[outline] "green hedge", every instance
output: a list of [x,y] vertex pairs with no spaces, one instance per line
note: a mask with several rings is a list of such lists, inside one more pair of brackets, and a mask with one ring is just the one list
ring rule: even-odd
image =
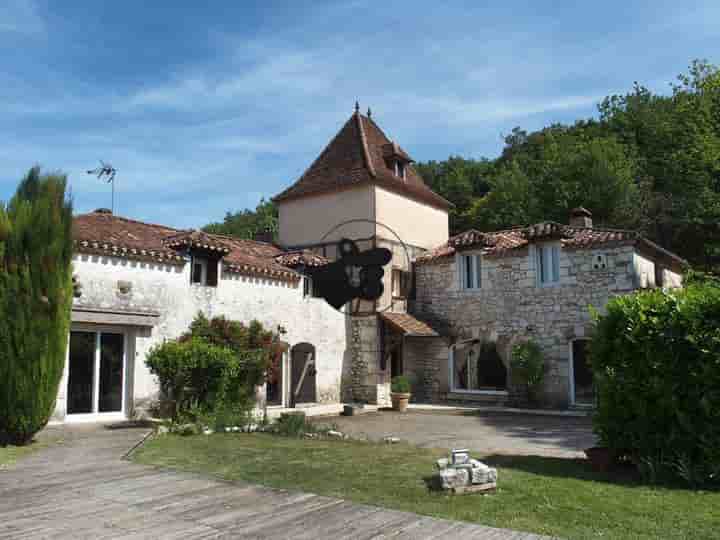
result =
[[638,463],[643,471],[654,477],[661,471],[672,473],[693,484],[717,481],[720,474],[720,288],[711,284],[695,284],[684,289],[669,292],[657,290],[619,297],[608,303],[606,316],[596,316],[596,329],[591,345],[590,356],[597,388],[598,404],[594,419],[594,428],[602,443],[621,455],[626,455]]

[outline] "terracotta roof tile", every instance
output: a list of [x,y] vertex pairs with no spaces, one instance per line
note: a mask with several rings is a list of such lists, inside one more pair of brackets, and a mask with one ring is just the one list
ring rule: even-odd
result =
[[231,249],[227,244],[215,236],[199,230],[192,230],[181,232],[163,239],[163,244],[171,249],[192,248],[199,248],[211,251],[215,251],[226,254],[230,253]]
[[664,256],[671,258],[677,263],[686,263],[683,259],[663,249],[631,230],[573,227],[553,222],[544,222],[502,231],[484,232],[469,230],[452,237],[444,244],[417,257],[416,261],[419,265],[443,260],[465,249],[479,248],[485,256],[500,256],[512,254],[516,250],[524,248],[533,242],[551,239],[558,239],[565,249],[585,249],[597,246],[622,245],[641,243],[649,249],[664,252]]
[[413,316],[407,313],[381,312],[381,318],[393,327],[408,336],[418,336],[435,337],[440,335],[427,324],[417,319]]
[[135,260],[153,261],[167,264],[184,265],[187,260],[179,249],[190,247],[197,247],[211,251],[216,250],[223,256],[224,271],[288,281],[297,281],[300,275],[277,261],[276,257],[284,254],[283,250],[271,244],[196,231],[185,231],[159,225],[141,222],[106,213],[94,212],[75,216],[73,222],[74,243],[76,252],[120,257]]
[[[453,205],[430,189],[410,164],[411,159],[406,152],[388,138],[371,118],[355,112],[312,164],[296,182],[273,199],[278,202],[310,195],[339,190],[363,183],[372,183],[443,209],[448,209]],[[407,163],[405,170],[405,178],[400,178],[394,174],[394,165],[388,154],[389,148]]]
[[286,252],[275,257],[275,261],[284,266],[295,268],[303,266],[310,267],[319,267],[329,263],[329,260],[308,250],[304,250],[302,251],[298,251]]

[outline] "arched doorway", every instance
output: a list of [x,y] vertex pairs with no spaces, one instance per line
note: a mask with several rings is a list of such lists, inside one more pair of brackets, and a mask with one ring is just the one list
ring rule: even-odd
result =
[[575,339],[570,342],[569,383],[570,381],[570,403],[574,405],[592,405],[594,402],[594,389],[592,369],[588,360],[588,353],[589,339]]
[[450,350],[451,390],[459,392],[503,392],[507,390],[507,369],[499,353],[495,342],[476,339],[461,342],[454,345]]
[[291,376],[290,399],[290,406],[294,408],[297,404],[304,403],[312,403],[316,402],[316,356],[315,347],[309,343],[300,343],[293,347],[291,353]]

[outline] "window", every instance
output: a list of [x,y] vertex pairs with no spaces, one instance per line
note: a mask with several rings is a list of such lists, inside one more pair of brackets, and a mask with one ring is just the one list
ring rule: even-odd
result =
[[593,254],[593,270],[606,270],[608,265],[607,264],[607,258],[605,254]]
[[395,161],[395,175],[403,179],[405,179],[405,164],[399,161]]
[[662,287],[665,285],[664,280],[664,269],[661,265],[656,262],[655,265],[655,283],[656,287]]
[[460,255],[460,270],[461,288],[468,290],[481,289],[481,272],[482,268],[481,263],[481,256],[476,254],[469,255]]
[[475,392],[492,391],[505,391],[507,387],[507,370],[497,350],[495,343],[491,342],[482,342],[476,340],[471,342],[461,343],[451,349],[451,364],[452,390],[457,391]]
[[192,256],[191,263],[191,284],[194,284],[203,286],[216,287],[218,283],[218,272],[219,260],[216,258],[209,258],[202,256]]
[[545,285],[559,282],[559,246],[555,245],[538,245],[535,247],[536,259],[536,267],[538,280],[538,284]]
[[67,394],[67,414],[87,414],[116,412],[122,412],[125,378],[125,334],[118,332],[71,331],[70,335],[68,363],[69,367]]
[[192,268],[191,283],[196,284],[203,285],[207,285],[207,277],[208,263],[207,259],[197,257],[193,257],[192,262]]

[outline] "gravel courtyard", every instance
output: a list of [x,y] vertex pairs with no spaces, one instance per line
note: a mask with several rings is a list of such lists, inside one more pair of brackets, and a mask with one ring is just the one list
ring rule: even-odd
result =
[[552,457],[584,457],[583,450],[595,444],[590,418],[584,417],[520,414],[507,412],[451,411],[409,411],[403,414],[387,410],[378,412],[349,417],[342,416],[317,420],[326,423],[335,423],[341,431],[357,438],[380,440],[387,436],[394,436],[421,447],[456,448],[468,448],[483,455],[534,455]]

